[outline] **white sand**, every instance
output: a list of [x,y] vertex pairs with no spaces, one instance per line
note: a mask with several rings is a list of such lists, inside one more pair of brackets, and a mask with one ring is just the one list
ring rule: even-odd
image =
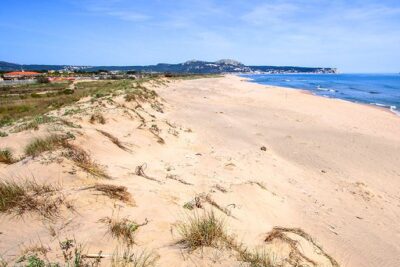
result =
[[[219,78],[176,81],[154,89],[166,100],[165,113],[157,113],[149,107],[145,107],[155,118],[141,111],[149,126],[157,124],[166,143],[161,145],[149,131],[136,128],[140,124],[137,117],[105,101],[103,106],[84,101],[78,105],[89,110],[66,118],[81,125],[82,129],[70,129],[78,138],[73,142],[87,150],[98,163],[105,165],[113,180],[103,182],[126,186],[137,204],[133,207],[110,199],[90,190],[79,191],[74,190],[94,181],[85,172],[55,152],[9,165],[0,164],[1,179],[18,179],[34,175],[36,180],[62,184],[69,199],[73,199],[77,213],[63,212],[63,218],[52,222],[45,222],[35,214],[22,219],[4,215],[0,217],[0,253],[10,258],[28,246],[40,242],[52,248],[57,247],[58,240],[73,236],[78,240],[85,243],[90,253],[112,253],[118,243],[106,234],[105,226],[97,220],[116,213],[120,217],[127,216],[141,224],[147,218],[150,222],[137,231],[135,249],[153,249],[161,256],[157,263],[160,266],[240,266],[233,252],[209,249],[188,254],[173,243],[180,239],[174,226],[188,211],[181,207],[198,194],[207,193],[216,203],[232,212],[230,217],[218,211],[226,220],[228,231],[249,248],[269,248],[275,251],[284,244],[267,244],[263,241],[273,226],[300,228],[311,235],[342,266],[400,266],[400,117],[374,107],[319,97],[293,90],[257,85],[234,76]],[[42,126],[39,131],[27,131],[0,138],[0,148],[9,147],[20,154],[30,138],[60,129]],[[320,266],[331,266],[328,260],[314,251],[311,244],[292,234],[292,238],[300,241],[302,252]],[[94,129],[102,129],[119,138],[132,152],[123,151]],[[102,111],[107,120],[106,125],[90,124],[88,120],[94,109]],[[146,173],[161,183],[134,175],[135,167],[147,162]],[[167,174],[173,174],[192,185],[165,178]],[[57,237],[49,236],[49,225],[56,229]],[[114,101],[132,107],[121,97],[115,97]],[[225,188],[227,193],[216,189],[215,184]]]

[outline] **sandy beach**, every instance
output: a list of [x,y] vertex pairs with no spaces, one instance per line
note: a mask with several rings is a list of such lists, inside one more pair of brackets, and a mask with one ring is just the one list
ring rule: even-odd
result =
[[[0,219],[0,255],[5,259],[16,258],[23,250],[40,244],[47,248],[49,257],[60,256],[56,249],[60,241],[71,237],[83,243],[88,254],[95,254],[100,251],[109,256],[122,244],[108,234],[102,218],[109,217],[129,218],[142,225],[138,228],[133,249],[152,251],[158,255],[157,266],[245,266],[230,249],[209,248],[188,252],[177,244],[180,238],[175,226],[188,215],[212,209],[224,220],[228,232],[248,248],[271,251],[277,263],[286,266],[335,266],[335,260],[341,266],[370,266],[395,267],[400,265],[400,117],[380,109],[370,106],[316,96],[297,90],[258,85],[238,76],[228,75],[222,77],[185,80],[169,80],[163,83],[151,83],[147,85],[158,93],[163,113],[148,103],[141,103],[140,109],[121,95],[91,101],[88,97],[69,107],[50,112],[52,116],[63,118],[81,128],[76,128],[52,123],[41,125],[38,130],[26,130],[0,138],[0,148],[10,147],[17,157],[23,155],[24,148],[32,138],[46,136],[50,133],[71,133],[74,137],[71,143],[87,151],[95,162],[103,166],[111,179],[94,178],[59,151],[46,152],[36,157],[27,157],[13,164],[0,164],[1,180],[22,180],[28,178],[41,182],[61,185],[63,196],[72,203],[74,210],[63,207],[58,218],[47,220],[35,213],[18,216],[1,214]],[[129,202],[112,199],[90,188],[97,183],[125,186],[133,199]],[[315,242],[294,231],[282,230],[287,238],[267,238],[275,226],[284,229],[301,229],[312,237]],[[105,120],[104,124],[90,122],[91,115],[101,113]],[[190,211],[183,206],[197,198],[202,204]],[[104,132],[117,138],[125,148],[118,147]],[[75,113],[65,111],[80,109]],[[291,244],[287,239],[297,241]]]

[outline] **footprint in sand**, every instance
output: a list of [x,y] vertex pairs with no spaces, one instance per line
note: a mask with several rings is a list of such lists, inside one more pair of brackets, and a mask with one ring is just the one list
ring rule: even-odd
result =
[[358,182],[351,184],[350,191],[350,193],[361,198],[366,201],[371,201],[375,196],[368,188],[368,187],[365,183],[361,182]]

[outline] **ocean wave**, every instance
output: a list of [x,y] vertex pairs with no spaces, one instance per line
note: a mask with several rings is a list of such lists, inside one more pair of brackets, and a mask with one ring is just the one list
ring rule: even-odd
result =
[[381,107],[386,108],[388,108],[391,112],[395,113],[395,114],[400,116],[400,110],[397,109],[397,106],[393,105],[389,105],[378,103],[370,103],[370,104]]
[[396,109],[398,108],[395,106],[390,106],[390,110],[397,115],[400,116],[400,111]]
[[337,92],[336,90],[327,88],[324,88],[318,85],[316,88],[318,90],[322,91]]
[[379,103],[371,103],[369,104],[375,105],[381,107],[385,107],[390,108],[390,105],[387,105]]

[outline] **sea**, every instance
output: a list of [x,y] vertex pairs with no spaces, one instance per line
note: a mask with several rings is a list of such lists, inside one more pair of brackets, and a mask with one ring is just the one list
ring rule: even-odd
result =
[[316,95],[332,98],[336,98],[354,102],[374,105],[388,109],[400,116],[400,74],[253,74],[248,75],[242,75],[243,77],[250,78],[253,82],[261,84],[305,90],[309,91]]

